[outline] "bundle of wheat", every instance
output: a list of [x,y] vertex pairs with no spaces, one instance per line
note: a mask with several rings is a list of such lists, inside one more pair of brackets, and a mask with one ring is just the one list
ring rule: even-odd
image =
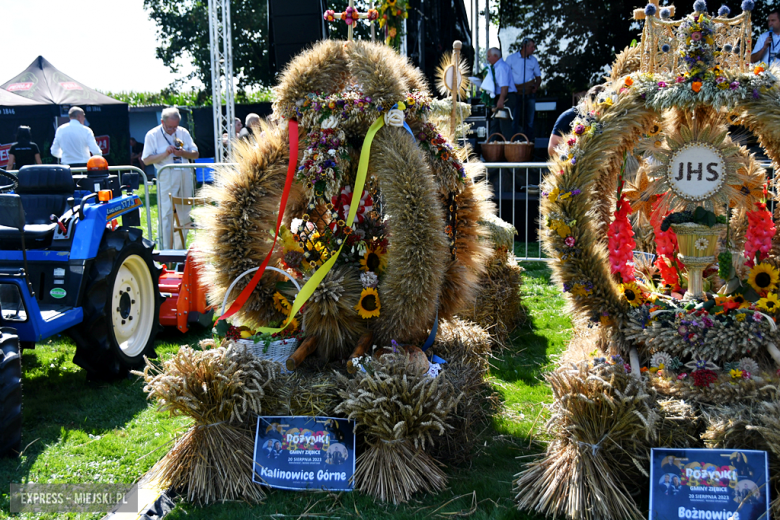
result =
[[517,476],[514,487],[519,510],[535,510],[541,514],[588,520],[623,520],[644,518],[631,496],[635,485],[646,473],[649,451],[656,434],[655,424],[658,416],[653,407],[654,395],[649,393],[642,380],[627,374],[623,363],[590,365],[586,360],[576,365],[561,367],[547,377],[554,394],[553,413],[546,430],[555,437],[542,459],[530,465]]
[[202,505],[227,500],[243,500],[258,503],[265,497],[261,488],[252,482],[253,431],[247,424],[265,409],[266,394],[265,389],[278,375],[279,364],[255,357],[239,344],[227,340],[222,347],[199,351],[185,346],[172,358],[157,368],[148,361],[144,371],[133,373],[144,377],[146,384],[144,389],[158,404],[158,411],[166,412],[172,416],[189,416],[195,422],[176,443],[174,447],[155,468],[152,476],[183,492],[188,501]]
[[456,407],[460,398],[452,384],[443,377],[431,377],[426,373],[409,369],[410,359],[408,354],[391,354],[382,356],[367,366],[365,372],[359,372],[354,379],[342,378],[343,385],[339,392],[342,400],[335,411],[355,420],[358,431],[365,435],[368,447],[358,458],[354,480],[355,488],[383,501],[391,501],[396,504],[408,501],[416,491],[438,492],[446,485],[446,477],[436,461],[424,449],[433,443],[433,435],[444,433],[450,426],[447,422],[448,416]]

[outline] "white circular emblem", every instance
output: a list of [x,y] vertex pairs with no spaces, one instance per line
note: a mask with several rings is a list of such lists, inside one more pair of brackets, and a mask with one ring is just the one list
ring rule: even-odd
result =
[[717,149],[704,143],[691,143],[680,149],[672,158],[669,164],[667,175],[668,181],[673,191],[682,198],[691,201],[699,201],[707,199],[713,196],[723,187],[726,173],[724,160]]

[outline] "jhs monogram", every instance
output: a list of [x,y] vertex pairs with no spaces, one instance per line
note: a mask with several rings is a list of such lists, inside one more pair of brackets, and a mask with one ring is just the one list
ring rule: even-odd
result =
[[[687,181],[691,181],[694,175],[698,176],[696,180],[701,181],[703,176],[703,163],[698,163],[698,169],[693,169],[693,163],[687,161]],[[718,180],[719,174],[717,170],[718,162],[711,162],[706,165],[706,172],[712,176],[708,176],[705,180],[710,182]],[[680,161],[676,181],[681,181],[685,175],[684,168],[685,170],[685,163]]]

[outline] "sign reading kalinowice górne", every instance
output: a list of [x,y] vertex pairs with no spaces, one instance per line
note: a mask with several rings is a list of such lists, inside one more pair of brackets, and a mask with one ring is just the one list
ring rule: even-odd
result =
[[287,417],[258,417],[254,455],[253,481],[274,488],[294,490],[318,490],[351,491],[355,465],[355,439],[354,424],[351,420],[325,417],[291,416]]
[[766,452],[752,450],[694,449],[653,448],[651,456],[650,520],[704,519],[709,520],[751,520],[766,519],[770,500],[768,494],[768,461]]

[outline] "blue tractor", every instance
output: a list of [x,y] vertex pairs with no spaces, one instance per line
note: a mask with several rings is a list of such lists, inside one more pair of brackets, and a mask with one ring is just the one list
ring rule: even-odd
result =
[[111,380],[126,377],[129,370],[142,366],[144,357],[156,357],[153,344],[160,327],[158,316],[162,300],[158,286],[160,272],[153,259],[153,243],[139,230],[141,199],[131,191],[139,186],[120,186],[118,177],[104,170],[89,171],[86,175],[74,175],[66,165],[37,165],[23,167],[17,177],[0,169],[0,455],[19,452],[21,440],[21,350],[60,333],[68,333],[76,343],[75,363],[85,369],[90,379]]

